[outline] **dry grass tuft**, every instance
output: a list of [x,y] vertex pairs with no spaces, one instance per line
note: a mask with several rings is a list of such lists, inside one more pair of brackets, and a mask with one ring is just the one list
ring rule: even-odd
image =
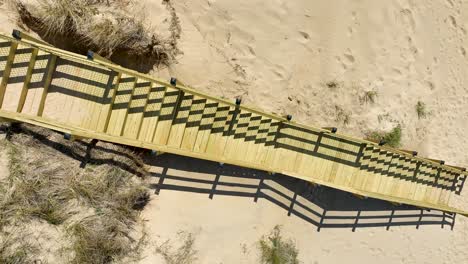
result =
[[35,263],[36,259],[36,255],[38,250],[36,246],[31,243],[27,242],[25,238],[28,234],[24,234],[21,230],[15,229],[8,232],[4,231],[0,231],[0,263],[5,264],[14,264]]
[[144,235],[136,241],[130,234],[132,230],[128,228],[127,224],[118,220],[119,217],[109,211],[101,214],[88,217],[74,223],[67,228],[67,232],[72,242],[71,249],[74,253],[71,263],[82,264],[92,264],[97,263],[101,264],[110,263],[124,258],[129,259],[138,259],[141,246],[146,244],[146,238]]
[[363,95],[360,98],[361,103],[375,103],[376,99],[378,95],[377,91],[372,90],[370,91],[365,91]]
[[377,142],[383,141],[388,145],[395,148],[400,147],[401,143],[402,131],[402,129],[400,125],[396,125],[391,131],[387,132],[378,131],[374,131],[367,133],[366,139],[370,141]]
[[415,107],[417,114],[419,119],[426,118],[429,114],[427,110],[426,105],[424,102],[418,101]]
[[141,64],[145,63],[153,65],[169,65],[174,60],[176,55],[180,52],[177,47],[177,42],[180,37],[180,24],[174,9],[170,3],[166,4],[171,15],[170,37],[166,37],[156,34],[151,34],[152,30],[144,24],[145,18],[140,12],[138,17],[129,15],[127,6],[131,5],[131,1],[74,0],[38,0],[34,3],[24,3],[20,0],[16,0],[16,7],[22,23],[37,33],[47,41],[59,47],[81,53],[92,50],[105,57],[110,58],[114,53],[121,57],[125,55],[125,59],[132,58]]
[[181,231],[177,233],[177,239],[176,243],[181,244],[176,248],[169,239],[160,245],[157,245],[156,249],[156,253],[162,255],[166,263],[167,264],[189,264],[194,263],[197,259],[197,251],[194,249],[195,237],[192,233]]
[[299,264],[298,255],[299,253],[294,242],[291,240],[286,240],[282,237],[281,230],[281,226],[275,226],[271,233],[267,237],[263,236],[259,242],[259,247],[261,255],[261,263],[268,264]]
[[325,84],[326,86],[327,87],[334,90],[335,89],[339,88],[340,87],[340,83],[339,85],[338,81],[334,80],[330,81],[329,81]]
[[349,113],[344,110],[344,109],[337,105],[335,105],[335,120],[336,122],[340,122],[344,124],[344,125],[348,125],[351,121],[351,117]]
[[[0,232],[12,226],[20,226],[34,220],[45,221],[51,225],[64,226],[72,243],[67,252],[71,252],[73,263],[109,263],[113,260],[136,257],[144,238],[136,239],[134,227],[138,221],[139,212],[149,200],[148,191],[141,179],[137,177],[145,175],[141,160],[131,151],[122,147],[109,144],[97,145],[95,151],[89,151],[86,143],[65,141],[61,135],[51,131],[22,124],[13,134],[10,141],[1,141],[2,146],[8,150],[9,170],[9,177],[0,182]],[[79,167],[83,161],[91,162],[84,168]]]

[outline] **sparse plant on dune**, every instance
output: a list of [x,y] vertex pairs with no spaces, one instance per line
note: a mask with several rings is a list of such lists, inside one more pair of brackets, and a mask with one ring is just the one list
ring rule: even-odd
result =
[[426,118],[429,114],[427,110],[426,105],[424,102],[420,101],[418,101],[415,107],[417,114],[419,119]]
[[366,139],[370,141],[377,142],[381,142],[381,141],[385,142],[385,144],[395,148],[400,146],[401,145],[401,141],[402,131],[401,125],[396,125],[391,131],[387,132],[378,131],[374,131],[367,133]]
[[365,91],[363,95],[360,98],[361,103],[375,103],[376,99],[378,95],[377,91],[373,90],[369,90],[371,91]]
[[340,87],[340,83],[339,85],[338,81],[334,80],[332,80],[327,82],[326,81],[325,86],[331,89],[336,89]]
[[0,231],[0,263],[5,264],[14,264],[35,263],[37,251],[37,247],[31,243],[27,242],[27,234],[18,229],[14,229],[9,231]]
[[67,233],[72,242],[70,248],[74,254],[71,263],[82,264],[92,264],[97,263],[102,264],[111,263],[117,260],[124,258],[138,259],[138,254],[142,246],[147,243],[145,234],[135,241],[130,235],[131,230],[125,222],[120,221],[119,216],[113,215],[116,212],[108,211],[100,214],[87,217],[71,224],[67,229]]
[[132,1],[116,0],[39,0],[35,2],[24,2],[20,0],[14,0],[21,22],[55,45],[77,52],[83,52],[87,50],[92,50],[105,57],[110,58],[117,52],[120,58],[125,55],[125,59],[133,58],[140,63],[164,65],[170,64],[178,53],[177,42],[180,37],[180,23],[174,9],[169,2],[167,6],[172,18],[169,30],[170,36],[164,37],[158,34],[153,33],[150,27],[144,24],[145,19],[144,14],[137,17],[129,15],[125,10]]
[[344,124],[344,125],[348,125],[351,121],[351,117],[349,113],[344,110],[344,109],[337,105],[335,105],[335,116],[336,114],[335,120],[336,122],[340,122]]
[[[167,240],[163,243],[156,246],[156,253],[162,255],[166,263],[167,264],[190,264],[194,263],[197,259],[197,252],[194,248],[195,241],[195,237],[192,233],[184,231],[179,231],[176,236],[178,241]],[[177,248],[174,243],[180,244]]]
[[298,256],[299,252],[295,244],[292,240],[288,240],[283,238],[281,232],[281,227],[276,225],[268,236],[264,236],[260,239],[259,243],[259,247],[261,256],[261,263],[268,264],[299,264]]
[[[125,258],[138,258],[141,247],[145,242],[144,232],[138,239],[133,228],[138,221],[139,212],[149,200],[148,191],[143,182],[135,177],[130,171],[137,173],[142,169],[135,155],[126,155],[122,147],[114,146],[113,158],[104,164],[94,164],[83,169],[78,167],[76,161],[62,153],[67,153],[75,157],[84,156],[86,149],[81,143],[67,141],[59,137],[58,142],[51,142],[57,134],[47,130],[21,124],[20,129],[12,135],[11,141],[0,141],[2,148],[7,150],[9,174],[8,178],[0,180],[0,263],[25,263],[1,261],[12,256],[23,260],[21,244],[12,243],[13,239],[5,240],[1,237],[12,226],[16,226],[33,221],[44,221],[51,225],[66,227],[66,234],[70,241],[64,250],[72,255],[72,263],[109,263],[115,260]],[[97,151],[91,155],[98,160],[107,160],[108,152]],[[61,151],[56,151],[47,146],[54,146]]]

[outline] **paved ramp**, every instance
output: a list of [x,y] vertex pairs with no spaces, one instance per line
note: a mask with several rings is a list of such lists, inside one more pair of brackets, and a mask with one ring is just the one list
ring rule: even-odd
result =
[[95,139],[236,165],[287,175],[349,192],[365,197],[371,197],[397,203],[407,204],[467,215],[466,210],[449,207],[450,195],[460,191],[467,175],[464,169],[445,165],[441,162],[418,157],[410,153],[363,140],[335,133],[328,129],[314,128],[293,122],[285,118],[211,96],[181,85],[166,82],[113,64],[99,57],[90,58],[55,48],[18,32],[16,38],[0,35],[0,117],[9,120],[29,123],[59,131],[78,137]]

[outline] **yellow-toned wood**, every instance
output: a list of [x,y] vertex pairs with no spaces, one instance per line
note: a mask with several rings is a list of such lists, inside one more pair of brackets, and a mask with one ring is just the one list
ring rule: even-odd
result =
[[107,133],[117,136],[121,135],[125,120],[125,116],[127,115],[127,110],[130,105],[131,98],[136,79],[136,78],[131,76],[122,74],[116,91],[116,95],[112,106],[112,110],[109,122],[109,125],[107,129]]
[[[219,104],[213,122],[213,126],[210,133],[205,151],[205,153],[209,155],[220,156],[224,153],[225,148],[228,136],[223,136],[223,132],[224,133],[229,131],[229,126],[234,116],[229,112],[234,112],[234,108],[224,104]],[[227,118],[224,120],[221,118]]]
[[17,112],[22,112],[26,99],[29,88],[29,85],[31,81],[32,75],[36,61],[36,58],[39,51],[36,47],[32,53],[26,76],[21,92],[18,105],[17,108]]
[[136,90],[135,87],[136,86],[138,82],[138,78],[135,78],[132,89],[131,90],[130,97],[128,101],[128,105],[125,109],[123,119],[123,123],[120,132],[120,136],[123,136],[127,123],[129,109],[131,108],[132,103],[135,90]]
[[4,97],[5,97],[6,87],[7,86],[11,70],[15,55],[16,50],[18,45],[18,43],[14,42],[12,42],[10,48],[9,55],[8,55],[5,67],[3,70],[3,73],[2,78],[0,84],[0,109],[2,108]]
[[37,114],[38,116],[42,116],[44,109],[46,99],[48,92],[48,90],[52,81],[52,77],[55,70],[57,57],[56,55],[52,55],[49,62],[48,69],[47,67],[47,72],[44,83],[44,87],[42,93],[41,99],[39,104]]
[[142,81],[138,81],[136,85],[133,89],[132,97],[131,101],[127,110],[127,119],[123,131],[122,135],[126,137],[138,138],[139,134],[139,130],[144,117],[144,112],[146,111],[146,107],[152,84],[144,80]]
[[203,112],[200,124],[200,128],[197,134],[197,136],[192,150],[198,153],[202,153],[206,152],[208,144],[215,118],[217,110],[218,105],[219,104],[207,99]]
[[160,115],[154,131],[153,142],[157,144],[166,144],[170,132],[170,128],[172,124],[178,103],[180,97],[180,91],[172,87],[167,87],[165,98],[164,96],[162,107],[161,105]]
[[[18,107],[19,100],[24,82],[28,75],[28,70],[29,64],[33,50],[22,44],[18,43],[13,60],[11,64],[11,69],[8,73],[8,79],[5,90],[3,101],[2,109],[9,111],[16,111]],[[0,66],[4,63],[9,64],[8,60],[0,62]],[[0,51],[4,55],[5,48],[0,48],[4,51]]]
[[[24,105],[21,113],[4,109],[0,110],[0,116],[20,122],[26,122],[85,138],[91,138],[171,153],[285,174],[301,179],[350,192],[358,195],[418,206],[467,214],[462,210],[447,206],[455,176],[449,173],[466,174],[460,168],[446,165],[420,157],[412,157],[411,153],[340,134],[331,134],[331,130],[314,128],[296,123],[287,122],[284,118],[242,105],[240,106],[181,85],[171,86],[166,82],[99,60],[92,61],[78,55],[28,40],[20,42],[1,36],[9,42],[37,48],[35,68],[40,68],[42,54],[50,54],[56,59],[60,57],[59,68],[51,70],[50,65],[44,76],[44,84],[33,83],[37,79],[28,66],[27,76],[36,87],[44,87],[40,94],[39,115],[34,110],[36,91],[18,93],[17,99]],[[416,161],[425,173],[414,173]],[[113,81],[108,73],[116,72],[121,74]],[[435,176],[438,170],[442,172],[436,181]],[[142,83],[152,83],[143,88]],[[432,172],[432,177],[424,175]],[[51,96],[45,100],[49,91]],[[63,67],[65,61],[70,63]],[[26,81],[20,85],[28,85]],[[85,85],[77,84],[84,81]]]
[[187,116],[187,120],[184,133],[182,137],[182,141],[180,147],[181,149],[190,150],[194,149],[194,146],[196,142],[199,130],[199,128],[202,124],[202,118],[204,110],[206,104],[206,100],[198,96],[194,96],[193,101],[192,99],[192,104],[189,110],[189,114]]
[[143,118],[140,132],[139,139],[148,142],[152,142],[154,138],[155,132],[164,98],[168,87],[161,87],[156,85],[153,86],[149,95],[149,99]]
[[190,94],[181,94],[178,99],[178,100],[175,112],[173,116],[172,123],[168,134],[168,138],[166,144],[172,147],[180,148],[184,135],[185,130],[189,115],[192,104],[193,98]]
[[118,73],[117,77],[116,82],[112,84],[112,88],[111,91],[112,93],[111,100],[108,107],[106,109],[105,107],[105,112],[107,112],[103,129],[100,131],[105,132],[108,130],[109,123],[111,116],[112,112],[112,108],[114,104],[117,92],[119,86],[122,73]]
[[141,129],[143,124],[144,118],[144,116],[146,112],[148,106],[148,102],[150,98],[151,92],[151,90],[154,84],[152,83],[150,83],[150,85],[148,88],[147,95],[145,99],[145,104],[144,102],[143,110],[141,114],[141,118],[139,118],[139,120],[137,128],[137,133],[136,138],[139,139],[140,137]]

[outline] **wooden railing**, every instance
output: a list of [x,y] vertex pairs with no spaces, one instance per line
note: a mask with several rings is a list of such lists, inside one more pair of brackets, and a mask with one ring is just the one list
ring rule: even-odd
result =
[[394,149],[387,146],[337,133],[333,128],[315,128],[293,122],[290,116],[282,117],[234,102],[211,96],[186,86],[181,85],[174,79],[168,82],[118,66],[92,53],[85,56],[58,49],[15,30],[13,38],[0,34],[0,117],[13,121],[25,122],[63,132],[71,137],[95,139],[236,165],[287,175],[353,193],[362,197],[368,197],[466,215],[466,211],[448,206],[451,194],[460,192],[467,175],[464,168],[446,165],[442,162],[419,157],[410,151]]

